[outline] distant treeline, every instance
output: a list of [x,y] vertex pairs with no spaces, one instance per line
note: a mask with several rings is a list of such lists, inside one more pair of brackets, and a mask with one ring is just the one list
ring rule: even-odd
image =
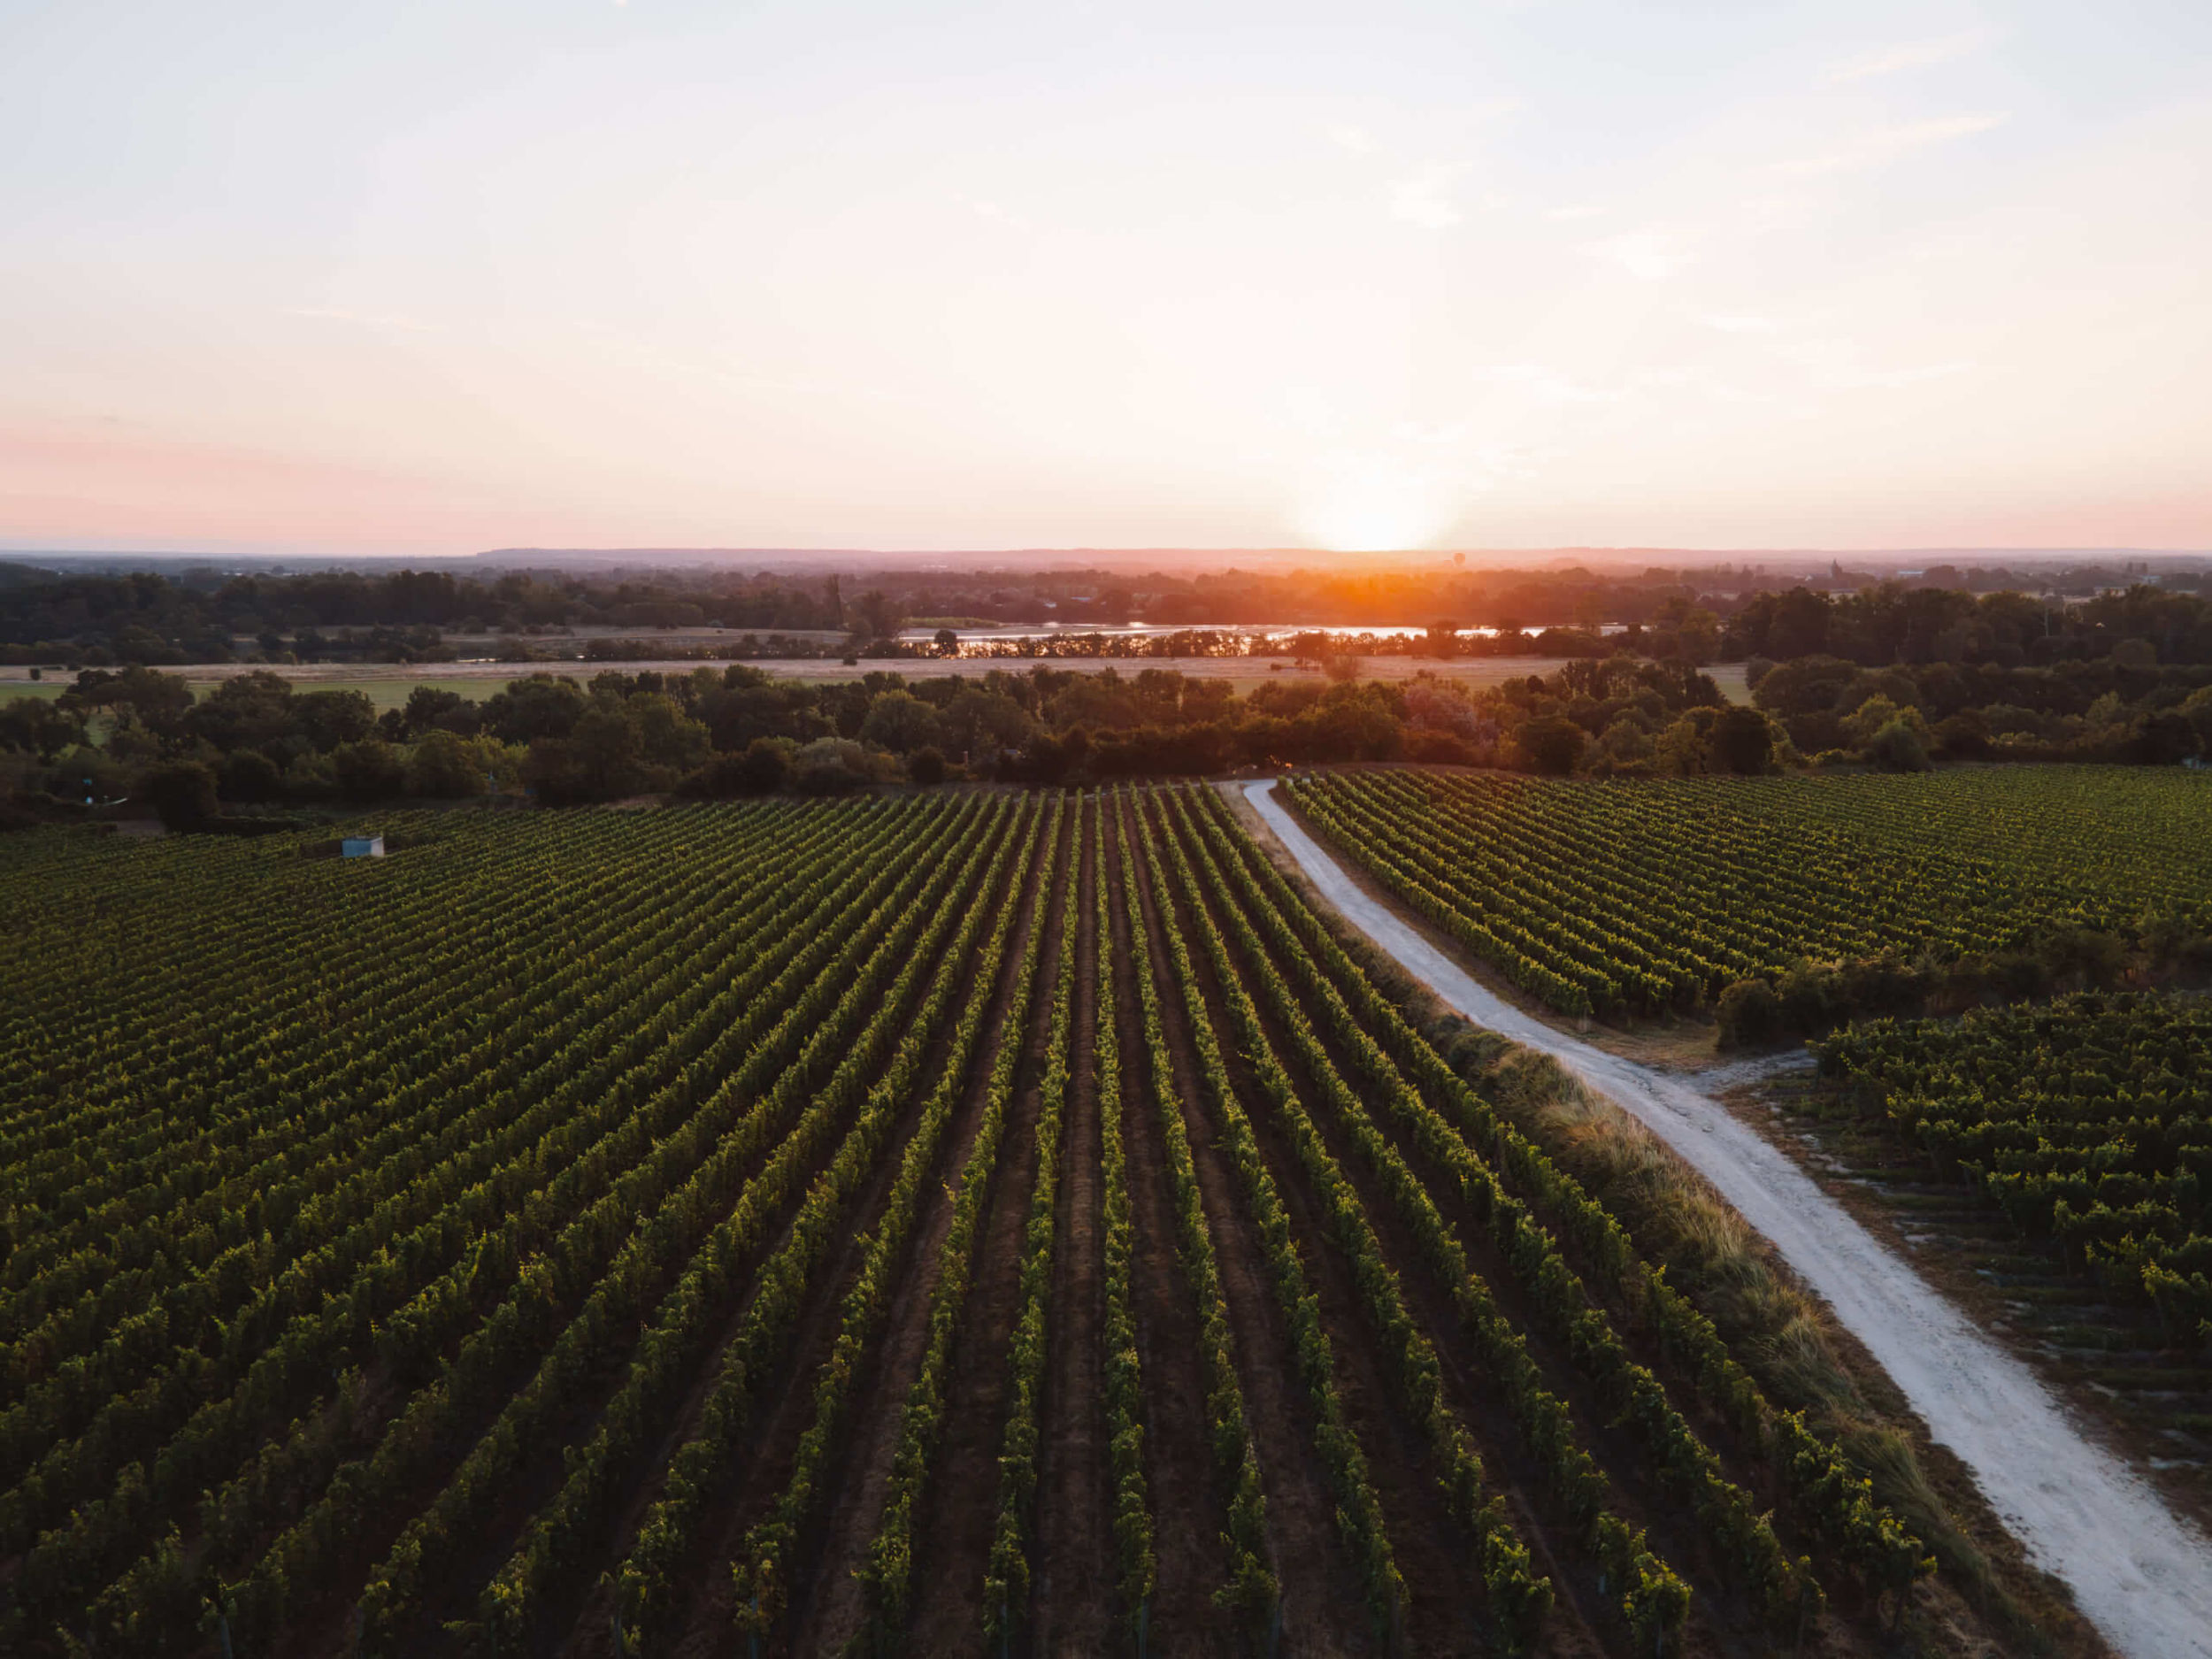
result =
[[[772,572],[660,572],[634,578],[519,570],[495,576],[443,571],[226,576],[211,569],[82,577],[0,562],[0,659],[71,667],[260,660],[435,661],[451,656],[450,635],[503,636],[495,652],[522,660],[572,630],[726,630],[738,637],[700,647],[599,637],[560,649],[610,661],[649,655],[923,657],[950,652],[1021,657],[1317,653],[1300,630],[1417,628],[1412,639],[1374,636],[1327,648],[1365,654],[1639,655],[1705,662],[1830,654],[1859,663],[2047,663],[2130,652],[2167,664],[2212,662],[2212,606],[2194,577],[2116,588],[2124,575],[2092,568],[2027,579],[2008,572],[1937,566],[1911,579],[1875,582],[1837,568],[1820,580],[1787,582],[1751,568],[1650,569],[1639,575],[1560,571],[1129,574],[1102,572],[879,572],[849,596],[836,578],[796,580]],[[984,623],[1056,626],[1051,635],[956,643],[949,628],[932,640],[899,641],[902,627]],[[1184,631],[1167,641],[1086,633],[1135,622]],[[1226,630],[1273,629],[1263,643]]]
[[0,564],[0,645],[9,660],[106,665],[226,662],[255,654],[274,662],[335,659],[426,662],[452,655],[440,647],[446,634],[528,634],[573,627],[685,628],[714,626],[767,632],[843,630],[852,625],[834,577],[812,584],[740,580],[710,595],[649,582],[597,583],[515,572],[484,582],[444,572],[403,571],[374,576],[339,572],[278,577],[175,578],[143,572],[120,576],[64,576]]
[[85,670],[61,696],[0,703],[0,783],[24,820],[104,810],[101,803],[151,800],[180,824],[213,818],[225,803],[248,808],[528,794],[547,803],[586,803],[672,789],[708,797],[789,788],[820,794],[880,783],[967,779],[1040,783],[1212,773],[1249,766],[1409,759],[1569,771],[1583,761],[1591,735],[1629,723],[1680,770],[1763,770],[1774,763],[1772,726],[1755,710],[1727,708],[1710,678],[1686,665],[1609,659],[1477,690],[1449,678],[1264,681],[1240,697],[1234,683],[1166,670],[993,672],[974,679],[872,672],[846,683],[778,680],[744,664],[680,673],[603,672],[588,680],[539,673],[512,680],[482,701],[426,686],[380,717],[357,690],[302,690],[265,671],[238,675],[197,702],[186,680],[154,669]]
[[1252,767],[1402,760],[1616,778],[1765,772],[1801,764],[1917,770],[1945,760],[2012,759],[2173,764],[2212,755],[2212,665],[2145,666],[2107,658],[2011,667],[1940,663],[1870,668],[1829,656],[1751,664],[1754,706],[1731,705],[1694,664],[1614,657],[1480,687],[1442,674],[1363,681],[1350,658],[1334,658],[1328,680],[1264,680],[1240,696],[1236,683],[1162,668],[994,671],[975,678],[872,671],[844,683],[780,680],[750,666],[517,678],[480,700],[426,686],[381,716],[359,691],[301,689],[267,671],[239,674],[198,701],[183,678],[146,667],[83,671],[59,696],[0,703],[0,794],[19,823],[105,810],[101,803],[153,801],[179,823],[214,818],[223,803],[255,807],[513,795],[566,804],[673,790],[701,796],[967,779],[1038,783],[1211,774]]

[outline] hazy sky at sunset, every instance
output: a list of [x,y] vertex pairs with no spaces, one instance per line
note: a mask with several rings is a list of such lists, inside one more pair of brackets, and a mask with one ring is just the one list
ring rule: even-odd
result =
[[444,553],[507,544],[831,546],[2212,546],[2212,3],[1494,4],[733,4],[733,0],[19,1],[0,4],[0,546]]

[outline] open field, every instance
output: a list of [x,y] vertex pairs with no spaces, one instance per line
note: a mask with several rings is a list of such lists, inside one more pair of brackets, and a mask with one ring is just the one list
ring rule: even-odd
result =
[[[481,699],[517,676],[542,672],[584,680],[604,672],[687,674],[702,667],[720,668],[726,664],[664,660],[631,663],[457,663],[430,664],[197,664],[168,669],[204,689],[227,678],[257,671],[275,672],[303,688],[360,690],[381,710],[399,707],[415,686],[426,685]],[[749,665],[780,677],[808,680],[850,680],[872,672],[895,672],[911,679],[954,675],[971,679],[995,671],[1019,672],[1036,665],[1085,672],[1115,669],[1127,676],[1148,668],[1171,669],[1187,675],[1229,680],[1241,690],[1274,680],[1323,680],[1318,671],[1294,667],[1286,659],[1240,657],[1179,657],[1176,658],[925,659],[864,661],[854,667],[826,658],[751,660]],[[1423,672],[1441,673],[1475,687],[1559,671],[1566,658],[1461,658],[1445,662],[1413,657],[1379,657],[1361,659],[1361,673],[1370,679],[1403,680]],[[0,668],[0,700],[13,695],[58,695],[73,677],[50,673],[40,682],[30,682],[27,668]],[[1707,669],[1729,699],[1747,702],[1741,664]]]
[[0,1141],[10,1249],[0,1280],[0,1632],[12,1650],[215,1653],[611,1653],[618,1632],[641,1652],[837,1650],[849,1638],[922,1652],[1118,1650],[1140,1614],[1156,1652],[1339,1652],[1763,1655],[1891,1653],[1897,1623],[1926,1651],[1975,1652],[1979,1616],[1851,1475],[1848,1457],[1784,1407],[1612,1217],[1464,1079],[1202,788],[1094,795],[986,793],[664,810],[390,814],[374,826],[412,842],[378,863],[303,859],[293,836],[127,843],[43,831],[0,842],[0,909],[11,933]]

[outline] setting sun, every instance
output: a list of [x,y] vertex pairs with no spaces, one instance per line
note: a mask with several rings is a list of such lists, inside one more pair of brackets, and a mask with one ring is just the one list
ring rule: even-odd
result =
[[1386,455],[1339,457],[1324,465],[1302,493],[1294,523],[1302,538],[1331,551],[1357,553],[1409,551],[1429,547],[1452,526],[1472,488],[1458,486],[1440,472]]

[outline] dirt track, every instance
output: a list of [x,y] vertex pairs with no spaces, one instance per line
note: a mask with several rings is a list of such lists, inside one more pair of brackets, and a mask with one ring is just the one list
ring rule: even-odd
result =
[[1272,780],[1243,786],[1247,798],[1322,896],[1463,1016],[1548,1055],[1647,1125],[1712,1183],[1816,1291],[1904,1392],[1933,1435],[1971,1470],[1992,1505],[2036,1561],[2071,1586],[2078,1606],[2131,1659],[2212,1658],[2212,1542],[2172,1514],[2138,1474],[2084,1436],[2035,1376],[1993,1341],[1792,1164],[1688,1079],[1656,1071],[1578,1041],[1515,1009],[1486,989],[1385,905],[1367,895],[1274,798]]

